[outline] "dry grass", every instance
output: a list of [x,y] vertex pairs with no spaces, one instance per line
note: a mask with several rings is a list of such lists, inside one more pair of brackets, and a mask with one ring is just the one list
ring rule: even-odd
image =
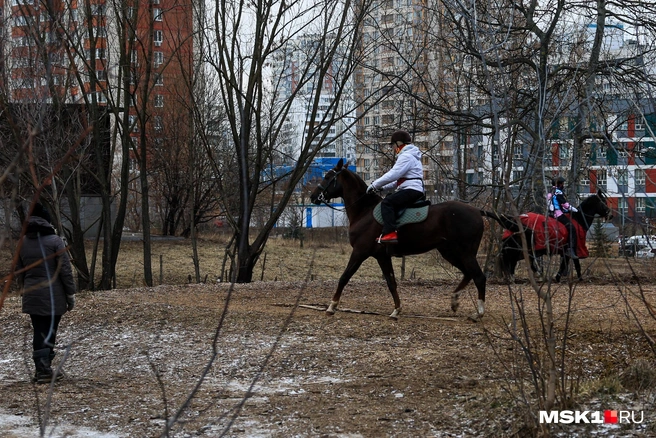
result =
[[[348,261],[351,249],[345,238],[329,240],[325,238],[305,238],[302,248],[299,240],[272,237],[269,241],[254,270],[253,281],[297,281],[306,278],[311,267],[311,280],[335,280],[341,275]],[[189,282],[189,277],[194,278],[193,254],[190,240],[179,240],[163,241],[153,242],[153,257],[152,266],[155,284],[183,284]],[[434,252],[406,258],[404,278],[425,279],[460,278],[460,273]],[[143,270],[142,242],[123,242],[117,269],[117,287],[122,288],[142,286]],[[227,240],[219,235],[199,240],[199,253],[201,281],[207,277],[207,282],[215,282],[219,278],[226,248]],[[352,280],[373,280],[382,279],[379,266],[374,259],[369,259],[362,266]],[[394,264],[397,277],[401,278],[402,259],[394,258]],[[312,259],[314,264],[310,266]]]
[[[303,242],[299,240],[283,238],[281,233],[274,233],[268,242],[254,270],[253,281],[296,281],[305,279],[311,269],[311,280],[337,280],[347,264],[351,249],[344,229],[325,229],[321,230],[306,230]],[[157,239],[152,242],[152,268],[154,284],[184,284],[195,281],[191,242],[189,239]],[[585,280],[595,282],[622,283],[640,281],[649,281],[656,269],[656,259],[627,259],[622,257],[598,258],[591,257],[581,261]],[[397,279],[430,280],[460,280],[461,274],[440,256],[436,251],[422,255],[406,257],[404,268],[402,258],[393,259]],[[225,234],[204,235],[199,240],[200,282],[214,283],[219,279],[229,236]],[[117,268],[117,288],[143,287],[143,246],[140,240],[127,240],[122,243]],[[354,276],[352,280],[382,280],[380,270],[374,258],[365,262]],[[0,256],[0,275],[7,275],[12,253],[15,242],[6,242]],[[524,263],[519,263],[517,279],[527,278],[527,273]],[[558,258],[553,259],[552,273],[557,270]],[[485,262],[485,255],[481,253],[478,257],[482,267]],[[92,260],[90,251],[87,260]],[[312,259],[315,263],[310,267]]]

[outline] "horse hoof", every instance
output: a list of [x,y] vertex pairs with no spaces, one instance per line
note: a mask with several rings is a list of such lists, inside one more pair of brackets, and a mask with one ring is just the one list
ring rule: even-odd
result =
[[327,309],[326,308],[326,313],[329,315],[334,315],[336,311],[338,303],[339,302],[333,301],[331,301],[331,302]]
[[401,310],[402,309],[398,308],[394,310],[389,316],[391,319],[398,320],[399,315]]
[[457,312],[457,311],[459,307],[459,303],[457,302],[453,303],[452,302],[451,309],[454,313]]

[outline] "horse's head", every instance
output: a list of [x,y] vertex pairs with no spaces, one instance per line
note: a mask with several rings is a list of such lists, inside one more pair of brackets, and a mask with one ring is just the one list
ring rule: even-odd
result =
[[346,169],[346,168],[342,159],[340,159],[335,168],[328,171],[325,175],[322,181],[314,190],[310,196],[310,199],[314,204],[319,205],[323,202],[327,202],[334,198],[341,197],[343,196],[343,189],[338,179],[339,174]]
[[612,211],[608,205],[607,197],[603,193],[600,188],[597,193],[593,196],[588,197],[582,202],[580,207],[582,212],[583,213],[588,216],[595,217],[600,217],[604,218],[608,220],[612,219]]

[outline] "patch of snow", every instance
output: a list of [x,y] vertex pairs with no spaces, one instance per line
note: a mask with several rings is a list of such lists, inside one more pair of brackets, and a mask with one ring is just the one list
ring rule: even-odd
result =
[[[25,416],[7,414],[6,412],[0,410],[0,436],[8,438],[14,437],[27,438],[38,438],[41,436],[39,427],[34,420],[29,417]],[[45,432],[45,436],[76,438],[122,438],[123,435],[112,434],[96,431],[82,427],[78,427],[68,424],[49,424]]]

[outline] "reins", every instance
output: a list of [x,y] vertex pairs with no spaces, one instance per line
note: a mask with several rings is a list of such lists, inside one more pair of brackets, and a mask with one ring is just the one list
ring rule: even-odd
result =
[[334,174],[328,182],[324,188],[320,183],[317,187],[321,190],[317,199],[328,207],[336,211],[341,212],[345,212],[350,207],[356,204],[363,198],[367,195],[366,190],[363,195],[359,197],[353,202],[348,205],[345,205],[343,209],[337,208],[329,204],[324,195],[325,191],[329,188],[331,183],[337,184],[337,177],[344,169],[337,171],[333,170]]

